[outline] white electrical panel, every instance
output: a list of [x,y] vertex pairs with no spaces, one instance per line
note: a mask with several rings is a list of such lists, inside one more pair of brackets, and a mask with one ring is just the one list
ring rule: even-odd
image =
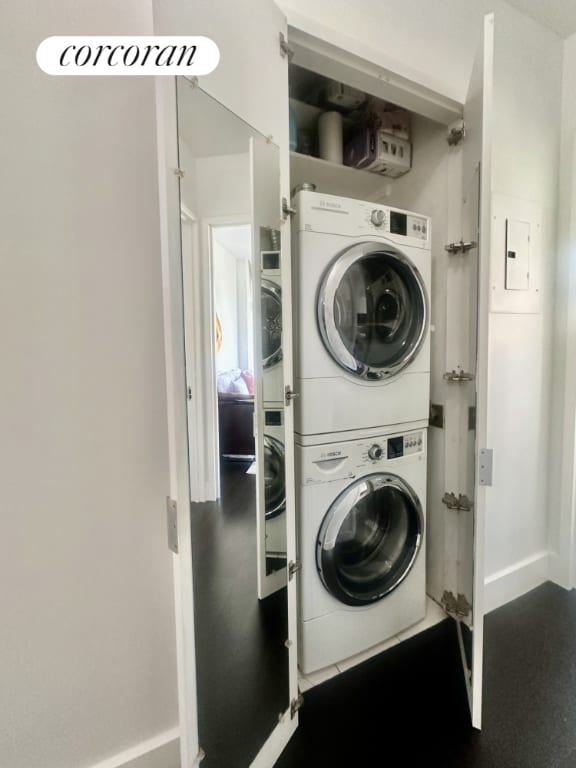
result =
[[506,223],[505,264],[505,289],[528,291],[530,287],[530,223],[507,218]]
[[542,210],[538,203],[493,192],[491,210],[492,216],[490,252],[490,312],[512,314],[537,314],[541,313],[542,233]]

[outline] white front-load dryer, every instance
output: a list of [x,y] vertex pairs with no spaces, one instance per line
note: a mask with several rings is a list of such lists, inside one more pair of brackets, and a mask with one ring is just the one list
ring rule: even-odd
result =
[[336,664],[388,639],[424,618],[426,609],[425,564],[426,429],[419,429],[316,445],[310,437],[296,445],[298,522],[298,547],[301,570],[299,581],[299,666],[303,674]]
[[429,418],[430,350],[431,223],[428,217],[380,205],[302,190],[295,198],[294,242],[295,366],[296,390],[300,395],[296,402],[295,429],[298,434],[312,435],[421,421]]

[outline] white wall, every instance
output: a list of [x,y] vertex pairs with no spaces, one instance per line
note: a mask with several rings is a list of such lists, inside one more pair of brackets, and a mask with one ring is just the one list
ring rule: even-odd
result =
[[207,219],[223,217],[241,220],[249,219],[251,207],[250,198],[250,175],[249,156],[247,151],[245,154],[223,155],[197,159],[194,171],[198,201],[198,216]]
[[0,15],[1,126],[0,244],[0,347],[2,351],[0,469],[1,508],[0,765],[12,768],[85,768],[150,738],[171,739],[177,720],[172,559],[166,545],[164,498],[169,488],[162,320],[153,82],[146,78],[51,78],[36,68],[35,48],[44,37],[57,34],[151,34],[151,3],[62,0],[52,3],[4,3]]
[[[533,217],[531,279],[539,272],[540,311],[535,314],[521,314],[509,307],[506,313],[491,312],[489,323],[488,421],[487,430],[488,447],[494,450],[493,486],[487,489],[486,550],[487,610],[505,602],[544,581],[548,574],[549,479],[548,472],[550,426],[552,402],[553,281],[556,268],[556,208],[559,165],[559,131],[561,94],[562,44],[560,38],[503,3],[495,16],[494,105],[492,177],[492,215],[526,219]],[[493,239],[493,268],[499,252],[504,259],[504,243]],[[497,271],[491,269],[491,286],[498,284]],[[516,216],[515,210],[522,210],[526,215]],[[535,250],[540,239],[540,252]]]
[[[251,188],[249,158],[249,153],[202,157],[195,157],[186,138],[188,127],[181,120],[180,164],[185,173],[182,188],[182,201],[197,218],[201,235],[201,246],[206,255],[210,246],[209,226],[249,222],[251,205],[250,200]],[[245,283],[244,276],[239,274],[236,261],[238,256],[247,256],[251,251],[244,241],[238,243],[238,254],[231,253],[212,235],[212,254],[214,298],[214,311],[218,313],[222,324],[223,334],[222,347],[216,358],[217,372],[239,367],[247,368],[249,356],[246,351],[244,339],[239,338],[240,325],[246,330],[248,308],[238,305],[239,285]],[[230,116],[229,132],[234,130],[235,120]],[[239,325],[238,317],[243,317]],[[245,234],[250,239],[250,232]]]
[[222,327],[222,348],[216,353],[216,368],[217,372],[227,371],[233,368],[245,367],[239,361],[238,334],[239,306],[237,265],[236,256],[225,248],[213,238],[213,248],[212,252],[213,264],[214,303],[215,311],[219,316]]
[[249,220],[250,212],[250,168],[247,142],[245,153],[196,158],[186,139],[186,128],[181,126],[180,147],[180,164],[185,173],[182,184],[182,201],[198,219],[238,219],[238,221]]

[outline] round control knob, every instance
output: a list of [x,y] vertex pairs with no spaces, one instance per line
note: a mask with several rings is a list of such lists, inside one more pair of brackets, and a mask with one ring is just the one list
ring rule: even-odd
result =
[[385,216],[384,211],[376,209],[371,212],[371,222],[374,226],[379,227],[383,225],[385,220]]
[[371,460],[378,460],[382,458],[383,454],[383,450],[381,446],[377,444],[375,444],[370,447],[368,451],[368,455]]

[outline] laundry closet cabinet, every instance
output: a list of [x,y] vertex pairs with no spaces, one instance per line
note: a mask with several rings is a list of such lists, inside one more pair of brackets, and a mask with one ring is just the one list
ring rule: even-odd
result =
[[[222,57],[215,72],[191,84],[278,148],[280,193],[276,224],[281,232],[283,319],[285,464],[287,537],[287,601],[289,698],[277,726],[270,733],[252,765],[271,766],[297,726],[300,700],[297,633],[299,561],[295,484],[294,429],[293,327],[290,228],[292,190],[307,182],[321,192],[420,213],[432,220],[430,321],[431,365],[431,400],[428,436],[427,553],[426,590],[436,610],[455,622],[473,726],[481,726],[485,514],[493,479],[493,457],[489,425],[498,412],[491,400],[489,361],[494,343],[494,315],[516,313],[518,333],[530,333],[525,317],[537,322],[542,309],[542,210],[536,203],[494,193],[493,142],[495,119],[493,108],[495,70],[493,14],[485,17],[478,29],[478,50],[465,103],[460,103],[310,34],[307,30],[287,26],[284,16],[270,0],[258,0],[242,8],[242,19],[232,1],[196,1],[190,8],[158,2],[155,19],[157,34],[203,34],[217,41]],[[173,462],[171,495],[178,500],[179,554],[176,566],[180,615],[179,662],[183,765],[194,765],[203,734],[198,735],[195,678],[194,619],[190,582],[192,575],[188,497],[188,444],[185,401],[188,383],[183,356],[182,268],[179,245],[181,172],[176,142],[174,83],[160,82],[158,92],[164,269]],[[410,113],[412,155],[410,170],[396,179],[290,151],[290,105],[307,130],[312,130],[319,106],[295,97],[303,78],[318,84],[335,81]],[[223,694],[238,697],[236,707],[242,708],[242,691]]]

